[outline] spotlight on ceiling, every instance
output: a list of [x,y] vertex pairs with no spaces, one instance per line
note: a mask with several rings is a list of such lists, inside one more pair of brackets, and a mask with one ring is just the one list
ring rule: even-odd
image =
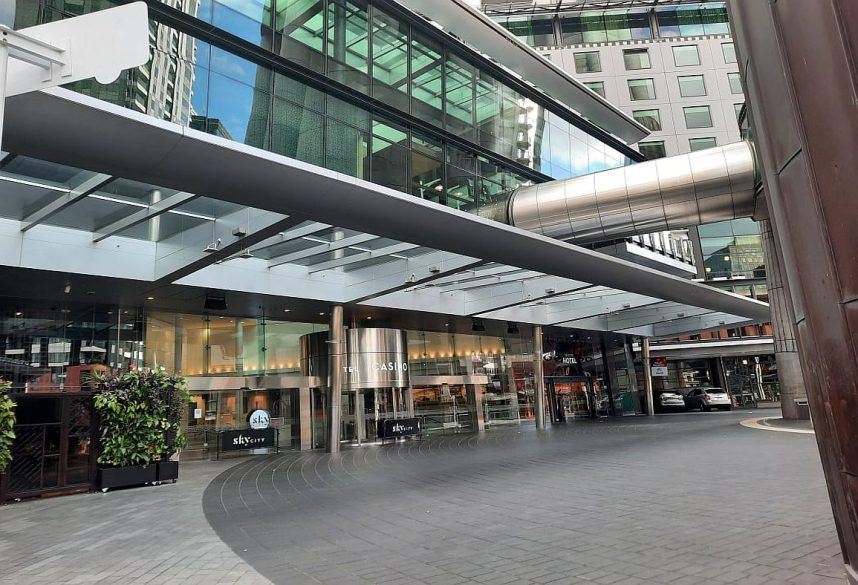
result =
[[485,332],[485,327],[483,319],[475,317],[472,320],[472,331],[477,332]]

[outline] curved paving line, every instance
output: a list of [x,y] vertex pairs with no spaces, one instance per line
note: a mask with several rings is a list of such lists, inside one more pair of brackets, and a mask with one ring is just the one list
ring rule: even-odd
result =
[[763,417],[761,418],[756,418],[741,420],[740,425],[749,428],[760,430],[783,432],[802,434],[815,434],[814,430],[800,429],[793,429],[764,424],[765,420],[779,419],[782,417]]
[[[572,496],[585,497],[590,492],[569,484],[568,468],[574,467],[576,474],[612,473],[619,477],[661,478],[645,463],[627,459],[622,453],[638,448],[639,441],[659,441],[665,422],[620,420],[613,423],[579,422],[539,431],[524,427],[502,427],[482,433],[436,435],[420,441],[347,448],[338,454],[315,452],[287,452],[248,460],[222,473],[209,484],[202,497],[206,519],[221,539],[252,567],[276,583],[292,585],[327,582],[376,583],[372,568],[380,566],[389,572],[425,556],[438,546],[455,551],[458,542],[483,543],[487,559],[495,537],[491,526],[508,522],[508,518],[482,517],[479,510],[496,510],[498,501],[510,506],[510,514],[529,527],[533,522],[515,507],[522,494],[541,493],[544,500],[534,508],[553,526],[563,530],[563,523],[552,520],[552,503]],[[675,421],[669,424],[671,435],[681,441],[709,432],[711,437],[735,426],[736,416]],[[385,547],[397,549],[399,555],[379,556]],[[426,539],[426,533],[437,535],[439,543]],[[455,513],[460,509],[469,510],[464,518]],[[414,541],[414,551],[402,545]],[[346,580],[327,578],[337,573]],[[424,568],[428,573],[447,569]],[[594,506],[582,508],[589,515]]]

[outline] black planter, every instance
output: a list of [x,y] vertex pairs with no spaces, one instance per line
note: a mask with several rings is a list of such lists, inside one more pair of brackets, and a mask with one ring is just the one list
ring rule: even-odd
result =
[[179,471],[179,462],[177,461],[164,460],[157,462],[157,481],[160,482],[170,481],[174,482],[178,479]]
[[99,468],[98,473],[98,487],[103,491],[113,488],[134,486],[154,483],[157,479],[157,467],[154,463],[146,466],[135,466],[104,468]]

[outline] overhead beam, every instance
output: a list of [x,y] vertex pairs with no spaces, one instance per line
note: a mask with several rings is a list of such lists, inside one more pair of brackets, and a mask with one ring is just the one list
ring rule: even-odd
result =
[[334,241],[328,243],[314,246],[295,252],[275,257],[269,261],[269,268],[285,264],[291,263],[317,255],[322,254],[357,245],[377,239],[379,237],[371,234],[360,234]]
[[98,190],[108,183],[113,180],[113,176],[107,174],[97,173],[87,179],[58,198],[25,217],[22,221],[21,231],[25,232],[55,215]]
[[404,243],[399,243],[393,245],[336,259],[312,265],[308,271],[310,273],[333,269],[369,260],[403,252],[420,247],[414,244]]
[[96,230],[93,234],[93,242],[96,243],[102,241],[107,238],[151,219],[165,213],[199,197],[198,195],[183,192],[179,192],[151,205],[147,208],[133,213],[126,217],[101,227]]
[[550,276],[502,283],[488,289],[482,289],[478,292],[468,292],[465,302],[465,311],[472,316],[488,312],[514,307],[523,303],[537,301],[561,294],[565,294],[575,291],[584,290],[593,286],[589,283]]
[[[362,303],[422,286],[458,273],[485,265],[485,261],[465,256],[436,251],[413,258],[402,260],[397,264],[401,267],[386,274],[378,275],[369,280],[352,285],[347,289],[353,296],[346,302]],[[351,277],[359,277],[352,273]]]
[[279,239],[266,245],[252,248],[251,252],[255,253],[272,247],[284,243],[315,234],[331,227],[329,224],[318,222],[309,222],[305,225],[301,225],[291,230],[281,233]]
[[704,315],[711,312],[710,310],[672,302],[663,302],[652,305],[615,311],[564,323],[563,326],[567,326],[582,329],[613,331],[650,325],[687,317]]
[[203,247],[198,247],[191,249],[185,249],[160,259],[156,263],[156,286],[171,283],[211,265],[226,259],[285,230],[292,228],[307,220],[303,217],[295,216],[284,217],[280,214],[268,213],[257,225],[256,230],[232,242],[210,251]]

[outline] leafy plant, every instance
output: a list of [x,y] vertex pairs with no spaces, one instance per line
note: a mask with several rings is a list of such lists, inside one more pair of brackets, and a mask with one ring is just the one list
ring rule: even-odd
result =
[[7,393],[11,386],[11,382],[5,381],[0,381],[0,472],[4,471],[9,464],[12,458],[11,452],[13,440],[15,439],[14,426],[16,420],[14,411],[15,405]]
[[101,444],[99,463],[115,466],[146,465],[154,461],[167,458],[186,445],[186,439],[180,432],[182,412],[189,399],[183,378],[171,375],[161,370],[145,371],[136,370],[117,374],[93,372],[93,380],[99,390],[94,399],[95,409],[100,418]]

